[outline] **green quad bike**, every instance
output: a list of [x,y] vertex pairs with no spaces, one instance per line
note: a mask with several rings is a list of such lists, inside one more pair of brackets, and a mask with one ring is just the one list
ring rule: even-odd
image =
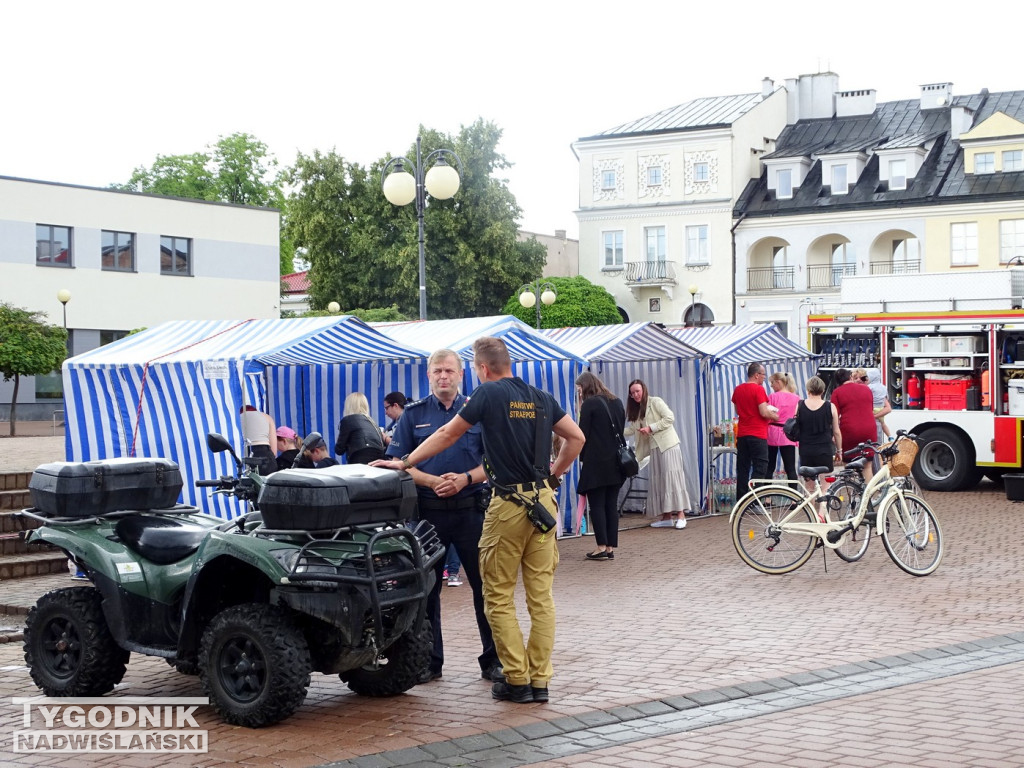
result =
[[[357,695],[391,696],[411,689],[428,662],[432,638],[424,607],[434,580],[434,564],[445,552],[431,524],[416,520],[416,492],[409,474],[359,465],[310,470],[288,469],[263,478],[255,474],[253,459],[240,460],[224,437],[211,432],[206,441],[213,452],[231,452],[237,475],[196,482],[247,501],[249,512],[230,522],[177,502],[182,483],[176,463],[161,459],[122,459],[41,465],[29,483],[34,506],[18,513],[42,525],[25,533],[25,541],[47,542],[67,553],[93,584],[54,590],[42,596],[26,618],[24,654],[33,681],[49,696],[97,696],[108,692],[123,679],[130,652],[161,657],[183,674],[198,674],[203,692],[226,723],[262,727],[287,718],[303,704],[313,671],[338,675]],[[321,438],[315,432],[306,439],[311,445]]]

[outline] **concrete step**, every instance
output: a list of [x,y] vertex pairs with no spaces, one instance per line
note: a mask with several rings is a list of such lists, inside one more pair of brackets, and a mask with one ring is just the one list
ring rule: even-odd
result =
[[[38,551],[22,554],[6,555],[0,558],[0,582],[10,580],[16,580],[27,577],[68,572],[68,558],[61,552]],[[9,585],[4,585],[5,589]]]
[[11,581],[4,581],[0,590],[0,614],[17,615],[25,615],[33,607],[40,596],[54,589],[77,586],[90,586],[88,582],[74,581],[66,569],[61,573],[55,573],[21,578]]
[[21,490],[27,490],[32,473],[28,471],[0,471],[0,491]]
[[43,542],[25,543],[20,532],[11,532],[7,533],[0,533],[0,565],[3,561],[3,558],[9,555],[26,554],[37,552],[52,552],[58,550],[50,544]]
[[0,511],[0,534],[15,533],[26,530],[40,527],[42,523],[27,517],[16,517],[20,510],[13,511]]
[[0,490],[0,511],[18,511],[24,508],[32,506],[30,490],[26,489],[14,489]]

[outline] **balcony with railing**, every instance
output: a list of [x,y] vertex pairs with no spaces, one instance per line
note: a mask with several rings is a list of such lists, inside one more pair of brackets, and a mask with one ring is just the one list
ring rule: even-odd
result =
[[811,265],[807,266],[808,278],[807,288],[811,291],[820,292],[839,292],[843,277],[856,274],[856,265],[835,265],[825,264],[823,265]]
[[624,279],[628,287],[673,285],[677,284],[676,272],[674,262],[666,261],[638,261],[634,262],[625,262],[624,267]]
[[921,273],[921,262],[917,260],[912,261],[904,260],[890,260],[888,261],[872,261],[870,264],[870,274],[875,275],[916,274]]
[[747,270],[747,293],[766,293],[770,292],[785,293],[794,291],[794,267],[769,267],[765,268],[751,268]]

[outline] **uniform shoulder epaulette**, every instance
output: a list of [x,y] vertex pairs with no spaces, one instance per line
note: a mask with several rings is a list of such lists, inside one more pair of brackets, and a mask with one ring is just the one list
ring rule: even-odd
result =
[[406,403],[403,413],[404,412],[422,405],[429,399],[425,397],[418,400],[409,402]]

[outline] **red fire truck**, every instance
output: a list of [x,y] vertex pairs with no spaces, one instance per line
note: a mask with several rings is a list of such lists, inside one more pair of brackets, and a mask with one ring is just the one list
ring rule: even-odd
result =
[[[914,473],[922,488],[933,490],[960,490],[972,487],[985,475],[993,477],[1022,467],[1022,422],[1024,418],[1024,310],[1017,308],[995,309],[943,309],[927,311],[928,301],[913,298],[921,295],[921,276],[915,276],[919,282],[898,301],[887,302],[900,306],[900,311],[861,312],[862,307],[841,304],[852,311],[809,315],[810,350],[822,354],[820,375],[828,382],[837,368],[879,367],[894,411],[885,418],[891,430],[905,429],[918,435],[921,449]],[[925,311],[902,311],[909,303]],[[958,299],[944,299],[948,306],[956,306]]]

